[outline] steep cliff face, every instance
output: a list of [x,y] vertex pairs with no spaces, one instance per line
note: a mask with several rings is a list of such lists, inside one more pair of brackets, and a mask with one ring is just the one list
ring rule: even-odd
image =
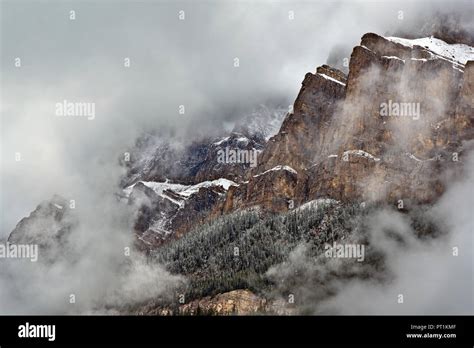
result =
[[287,115],[278,134],[270,139],[259,159],[258,167],[252,171],[253,175],[273,168],[278,165],[287,165],[298,171],[305,169],[313,163],[314,159],[318,158],[328,143],[332,141],[330,137],[331,119],[338,105],[338,101],[343,99],[345,95],[346,78],[344,74],[327,66],[317,68],[316,74],[308,73],[304,78],[301,89],[294,104],[293,112]]
[[[400,200],[415,203],[433,202],[444,190],[444,175],[451,169],[461,169],[463,150],[469,140],[473,139],[472,62],[468,62],[474,55],[472,47],[464,45],[449,45],[434,38],[414,40],[381,37],[375,34],[365,34],[351,56],[347,80],[343,73],[325,66],[318,68],[316,74],[307,74],[294,105],[294,113],[288,114],[278,134],[269,140],[259,158],[259,166],[248,176],[249,182],[228,193],[228,205],[237,208],[251,204],[259,204],[270,199],[293,201],[299,204],[315,198],[326,197],[344,201],[360,201],[381,200],[396,203]],[[294,168],[297,173],[293,180],[280,188],[271,185],[273,178],[269,177],[267,182],[256,184],[258,174],[272,168],[285,165]],[[253,190],[259,188],[260,203]]]
[[266,143],[264,150],[258,159],[258,164],[256,168],[250,170],[247,175],[247,181],[229,191],[223,212],[258,205],[267,211],[275,212],[284,211],[298,202],[302,202],[305,200],[297,194],[300,179],[304,178],[306,169],[314,163],[332,142],[333,132],[331,118],[338,108],[338,101],[343,99],[345,95],[346,76],[341,72],[328,66],[323,66],[318,68],[315,74],[310,73],[306,74],[302,87],[294,104],[293,111],[286,116],[279,132]]
[[243,209],[254,206],[257,206],[266,211],[273,212],[287,211],[288,207],[294,205],[292,201],[296,195],[298,173],[292,168],[288,166],[276,166],[259,174],[251,176],[247,182],[243,182],[238,186],[231,188],[227,194],[223,209],[224,214],[230,212],[236,209]]
[[457,101],[455,116],[454,118],[455,130],[454,134],[463,139],[474,139],[474,61],[468,61],[465,67],[464,72],[461,89]]
[[458,115],[459,104],[472,116],[472,102],[467,101],[462,92],[472,81],[469,71],[464,72],[465,54],[472,57],[472,49],[466,47],[455,47],[460,50],[454,58],[443,55],[434,46],[433,51],[426,48],[439,44],[446,48],[450,47],[432,38],[420,42],[424,47],[406,40],[380,37],[374,34],[367,34],[362,39],[361,46],[356,47],[352,53],[345,101],[339,113],[334,115],[339,123],[336,131],[334,152],[320,159],[308,174],[307,193],[309,198],[325,195],[340,200],[382,200],[395,202],[401,200],[426,203],[434,201],[444,190],[442,174],[449,168],[460,167],[464,142],[472,139],[472,127],[465,121],[469,118]]

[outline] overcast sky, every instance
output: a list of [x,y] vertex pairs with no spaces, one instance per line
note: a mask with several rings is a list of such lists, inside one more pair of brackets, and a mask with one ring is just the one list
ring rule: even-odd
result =
[[[1,129],[0,238],[7,236],[21,218],[27,216],[41,202],[57,194],[76,201],[76,212],[82,224],[72,238],[82,262],[67,262],[39,271],[34,265],[21,269],[0,267],[0,313],[67,313],[71,310],[64,300],[72,292],[79,294],[78,311],[89,311],[99,298],[121,298],[141,300],[161,292],[166,285],[177,281],[176,277],[136,259],[129,272],[122,272],[123,248],[132,242],[128,207],[117,203],[113,195],[122,172],[117,160],[141,133],[156,130],[190,139],[201,134],[209,134],[224,122],[232,121],[261,104],[292,104],[306,73],[325,63],[334,47],[340,47],[342,61],[366,32],[389,33],[415,25],[430,17],[438,10],[445,11],[445,3],[422,2],[328,1],[255,1],[196,1],[182,2],[160,1],[57,1],[1,1],[0,16]],[[56,104],[65,101],[95,103],[95,118],[55,116]],[[468,14],[472,4],[466,1],[451,7]],[[358,298],[358,292],[349,290],[347,298]],[[179,105],[185,105],[185,115],[178,114]],[[413,282],[412,273],[399,278]],[[130,67],[124,67],[124,58],[130,58]],[[180,10],[184,11],[185,20],[178,19]],[[239,67],[234,67],[235,58],[239,58]],[[16,153],[21,155],[21,161],[14,160]],[[75,20],[69,19],[74,10]],[[377,288],[372,296],[377,299]]]

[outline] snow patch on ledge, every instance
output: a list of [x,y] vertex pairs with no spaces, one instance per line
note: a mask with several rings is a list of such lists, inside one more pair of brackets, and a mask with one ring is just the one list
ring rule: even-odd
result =
[[378,158],[369,153],[362,150],[348,150],[343,153],[343,156],[346,155],[352,154],[360,157],[364,157],[375,161],[377,162],[380,161],[380,158]]
[[335,82],[341,85],[346,86],[346,84],[331,77],[322,73],[316,73],[319,75],[323,77],[328,80]]
[[394,56],[382,56],[382,58],[391,59],[393,59],[401,61],[404,63],[405,63],[405,60],[402,59],[398,57]]
[[414,160],[418,162],[422,162],[433,161],[437,159],[438,158],[434,157],[427,159],[420,159],[416,157],[416,156],[411,153],[409,153],[407,152],[406,154],[409,158]]
[[296,175],[297,175],[297,171],[292,168],[291,167],[286,165],[282,166],[283,165],[278,165],[273,168],[266,171],[253,176],[254,177],[258,177],[265,174],[270,172],[273,171],[285,170],[290,172]]

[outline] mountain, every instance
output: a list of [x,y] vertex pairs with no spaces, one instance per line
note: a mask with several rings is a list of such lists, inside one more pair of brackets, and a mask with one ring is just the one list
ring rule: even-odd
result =
[[[409,214],[435,203],[445,191],[449,180],[463,175],[466,154],[474,145],[474,48],[463,43],[447,42],[435,37],[414,38],[386,37],[368,32],[353,49],[347,74],[326,64],[305,76],[292,109],[260,107],[221,136],[193,139],[184,144],[153,134],[144,134],[130,151],[130,161],[121,163],[127,170],[117,197],[137,211],[133,228],[139,248],[166,266],[170,272],[188,276],[193,288],[184,290],[191,301],[172,313],[192,314],[201,311],[224,314],[253,312],[270,306],[272,311],[281,312],[264,301],[271,283],[288,295],[288,284],[271,278],[271,269],[291,258],[294,250],[303,242],[310,245],[310,256],[322,264],[326,262],[321,256],[323,243],[344,240],[363,240],[365,205],[391,207]],[[10,236],[10,242],[38,242],[46,248],[62,249],[77,223],[61,198],[57,197],[38,206],[31,215],[20,222]],[[320,289],[337,275],[347,277],[366,276],[371,272],[383,278],[383,259],[377,256],[369,266],[339,270],[323,279],[316,277],[314,281]],[[170,312],[170,305],[148,303],[135,311],[144,314],[164,314]],[[412,221],[420,235],[435,234],[432,224],[413,216]],[[325,288],[317,293],[317,302],[335,289]],[[233,257],[234,248],[239,248],[239,257]]]
[[[416,203],[434,202],[444,192],[443,175],[449,170],[461,169],[463,157],[470,140],[474,138],[472,88],[474,80],[474,52],[472,47],[465,45],[450,45],[434,38],[414,40],[381,37],[375,34],[366,34],[352,52],[348,77],[341,72],[326,66],[319,67],[315,74],[307,73],[294,106],[294,112],[286,116],[279,133],[270,139],[258,159],[258,166],[252,169],[247,178],[249,182],[229,190],[226,205],[226,212],[252,205],[264,205],[269,200],[279,203],[268,208],[272,210],[284,210],[284,202],[294,201],[296,206],[310,200],[323,197],[346,201],[360,201],[381,200],[396,204],[399,200]],[[383,106],[387,108],[391,105],[410,106],[420,111],[411,115],[381,115]],[[279,184],[275,185],[275,169],[285,167],[293,170],[277,171]]]
[[125,198],[128,199],[128,203],[138,208],[134,229],[137,236],[145,248],[152,248],[161,244],[171,237],[178,238],[196,223],[202,223],[215,210],[219,203],[223,201],[226,192],[230,186],[236,185],[233,181],[221,178],[213,181],[207,181],[194,185],[173,184],[168,182],[146,182],[140,181],[130,186],[125,189]]
[[280,106],[270,106],[260,105],[237,121],[230,132],[221,131],[222,135],[213,137],[200,137],[186,142],[178,141],[168,135],[153,133],[143,134],[136,142],[135,146],[127,151],[130,155],[130,161],[120,161],[127,171],[122,181],[122,186],[127,187],[138,181],[148,181],[163,182],[167,180],[178,183],[191,184],[197,184],[203,181],[224,178],[237,181],[244,176],[246,171],[250,167],[245,163],[237,163],[231,166],[225,166],[217,161],[218,151],[227,147],[234,149],[253,150],[261,151],[266,141],[278,132],[287,109]]
[[[150,250],[171,239],[178,238],[195,225],[222,214],[226,193],[230,186],[235,186],[245,178],[245,173],[250,169],[251,163],[223,163],[218,162],[219,154],[227,149],[247,151],[255,156],[262,150],[266,140],[277,132],[287,109],[282,107],[260,105],[233,126],[232,131],[219,137],[195,139],[186,144],[182,144],[167,136],[163,136],[153,133],[144,133],[136,142],[133,148],[128,150],[131,160],[120,162],[126,169],[126,173],[121,182],[120,191],[117,195],[119,200],[134,207],[136,215],[133,231],[137,237],[137,246],[142,250]],[[42,203],[31,215],[20,222],[11,234],[10,240],[17,242],[35,241],[31,234],[37,235],[37,240],[58,236],[63,237],[70,228],[69,219],[76,216],[67,207],[65,199],[57,195],[51,199]],[[58,214],[56,206],[63,206],[67,214]],[[59,226],[51,231],[46,228],[49,224]],[[40,233],[37,227],[45,225],[44,231]],[[47,216],[48,222],[42,222]]]
[[70,208],[70,203],[60,196],[56,195],[49,199],[39,204],[36,208],[29,216],[22,219],[8,237],[8,242],[12,244],[37,244],[42,253],[41,257],[48,262],[52,262],[65,255],[73,257],[69,238],[74,229],[80,223]]
[[[178,238],[192,227],[222,213],[227,190],[232,186],[236,186],[245,179],[246,172],[251,168],[252,164],[245,161],[235,161],[235,163],[226,163],[225,156],[226,151],[241,151],[256,159],[258,153],[262,151],[265,142],[279,130],[286,109],[279,107],[270,107],[261,105],[235,124],[231,132],[216,138],[204,138],[193,140],[187,145],[177,144],[170,139],[148,134],[137,140],[135,148],[130,151],[132,160],[128,163],[124,163],[128,169],[126,176],[122,181],[124,187],[122,197],[128,202],[137,206],[138,212],[134,229],[142,248],[152,249],[170,238]],[[220,156],[225,160],[220,161]]]

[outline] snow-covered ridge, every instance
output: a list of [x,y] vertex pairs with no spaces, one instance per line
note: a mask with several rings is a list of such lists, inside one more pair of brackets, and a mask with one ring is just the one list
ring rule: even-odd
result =
[[265,174],[270,172],[273,171],[285,170],[290,172],[296,175],[297,175],[297,171],[292,168],[291,167],[286,165],[282,166],[283,165],[278,165],[273,168],[258,174],[253,176],[254,177],[258,177]]
[[125,196],[129,197],[129,196],[132,192],[134,188],[138,183],[142,183],[143,184],[149,188],[151,188],[157,195],[162,196],[164,191],[169,189],[175,192],[179,192],[184,190],[188,188],[190,186],[180,184],[172,183],[170,183],[168,179],[164,182],[143,181],[139,181],[123,189]]
[[316,73],[319,75],[328,80],[330,80],[344,86],[346,86],[346,84],[331,77],[322,73]]
[[388,40],[412,48],[416,45],[426,48],[431,51],[438,55],[448,59],[452,61],[458,62],[465,65],[468,60],[474,60],[474,48],[470,46],[463,44],[449,44],[439,39],[433,37],[429,37],[416,39],[407,39],[395,37],[384,37]]
[[348,155],[350,154],[358,156],[367,158],[373,160],[377,162],[380,161],[380,158],[378,158],[369,153],[362,150],[348,150],[343,153],[343,158]]
[[225,189],[223,190],[228,190],[230,186],[237,186],[239,185],[230,180],[222,178],[211,181],[208,181],[202,182],[198,184],[190,186],[186,189],[180,192],[177,193],[180,195],[186,197],[188,197],[198,192],[200,188],[206,188],[211,187],[220,186]]
[[[244,145],[248,145],[249,144],[251,140],[247,137],[246,136],[239,133],[233,133],[232,137],[233,136],[237,136],[239,137],[232,139],[239,143],[244,143]],[[219,146],[227,142],[231,139],[231,136],[226,136],[215,142],[213,142],[214,147],[215,146]]]
[[215,142],[213,142],[213,145],[220,145],[228,141],[233,137],[237,136],[237,138],[235,138],[235,141],[240,142],[245,142],[247,145],[250,141],[250,139],[241,133],[233,132],[231,136],[226,136]]
[[211,181],[206,181],[193,185],[186,185],[171,183],[168,181],[162,182],[140,181],[134,184],[127,187],[123,191],[126,197],[129,197],[133,190],[136,184],[141,183],[150,188],[158,195],[171,201],[176,204],[181,206],[182,202],[172,198],[162,192],[168,190],[170,190],[182,197],[184,199],[186,199],[199,191],[200,188],[204,188],[220,186],[226,190],[228,190],[230,186],[239,186],[236,183],[227,179],[221,178]]

